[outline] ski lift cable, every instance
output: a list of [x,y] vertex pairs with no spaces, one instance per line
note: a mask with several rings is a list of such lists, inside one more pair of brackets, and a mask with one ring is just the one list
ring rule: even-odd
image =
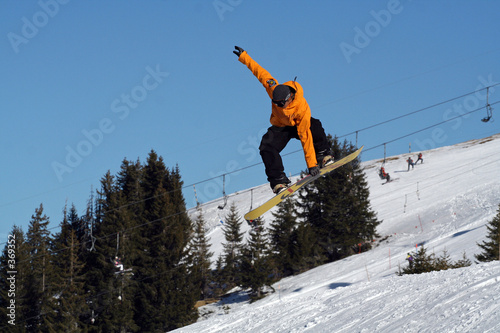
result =
[[[378,123],[356,131],[351,133],[348,133],[338,137],[340,138],[348,136],[352,134],[385,124],[392,121],[397,120],[410,115],[430,109],[443,104],[448,103],[455,100],[478,92],[487,89],[495,87],[500,84],[500,83],[497,83],[481,89],[475,90],[472,92],[441,102],[432,105],[409,113]],[[234,173],[248,169],[263,164],[260,162],[238,169],[229,173]],[[221,176],[216,176],[214,177],[197,182],[187,186],[195,185],[203,183],[219,178]],[[151,198],[147,198],[145,199],[130,203],[126,205],[122,206],[123,207],[136,204],[145,201]],[[283,155],[284,156],[295,153],[299,152],[301,150],[297,150]],[[365,152],[378,146],[363,150]],[[499,103],[495,102],[496,103],[488,104],[489,106]],[[447,120],[449,121],[458,118],[458,117],[451,119]],[[175,190],[173,191],[181,190],[185,187]],[[1,245],[6,244],[4,242],[0,244]],[[460,117],[465,115],[461,115]],[[414,132],[413,134],[418,132]],[[392,142],[396,140],[390,141]]]
[[[442,105],[486,89],[494,87],[500,84],[500,83],[496,83],[496,84],[461,95],[457,97],[449,99],[445,101],[434,104],[427,107],[416,110],[387,120],[364,128],[356,131],[339,136],[337,137],[341,138],[373,128],[408,116],[417,113]],[[428,127],[418,131],[409,134],[408,136],[428,129],[467,115],[474,112],[478,111],[480,109],[476,109],[469,112]],[[262,162],[258,162],[236,170],[232,171],[226,174],[239,172],[262,164]],[[196,185],[210,181],[218,178],[221,176],[216,176],[211,178],[207,179],[194,183]],[[300,149],[282,155],[283,157],[296,153],[303,151]],[[364,150],[364,152],[378,147],[382,145],[378,145]],[[405,137],[404,136],[399,138],[392,140],[386,143],[391,143]],[[499,103],[498,101],[490,105],[493,105]]]
[[[137,280],[139,282],[155,278],[159,278],[163,275],[168,274],[173,271],[178,269],[183,266],[178,266],[158,274],[151,275],[147,276],[145,276],[141,279]],[[97,299],[103,295],[109,294],[120,290],[120,287],[116,288],[113,288],[100,292],[95,295],[92,296],[88,299],[93,299],[91,300]],[[151,221],[147,222],[149,223],[144,223],[143,225],[151,223],[156,222],[162,219],[162,218]],[[92,313],[91,317],[95,318],[95,317],[99,316],[92,311]],[[111,234],[106,236],[100,237],[102,238],[106,238],[115,234]],[[24,322],[30,319],[31,318],[28,318],[23,320],[20,322]],[[171,214],[174,215],[178,215],[179,213],[175,214]]]
[[475,94],[480,91],[494,87],[500,84],[500,83],[496,83],[496,84],[464,94],[429,106],[395,117],[379,123],[374,124],[356,131],[354,132],[349,133],[343,136],[347,136],[357,133],[355,132],[363,131],[382,125],[408,116],[434,108],[441,105],[449,103],[453,101],[464,97],[473,94]]
[[[170,218],[177,215],[185,213],[188,210],[181,212],[168,216],[151,221],[146,222],[138,226],[128,229],[129,230],[131,229],[140,227],[157,222],[164,219]],[[429,185],[424,187],[424,189],[430,187],[435,186],[443,182],[449,182],[450,180],[462,175],[463,174],[470,171],[471,170],[466,170],[464,173],[457,175],[452,176],[445,180],[441,181],[438,183],[433,183]],[[481,166],[486,166],[491,164],[493,163],[497,163],[500,159],[497,159],[484,164]],[[158,275],[153,275],[148,277],[144,277],[144,279],[146,279],[154,277],[161,275],[162,274],[156,274]],[[100,239],[104,239],[109,237],[115,234],[112,234],[98,238]],[[487,157],[496,156],[496,154],[492,154]],[[474,161],[469,164],[475,163],[478,161]],[[73,248],[71,246],[66,248],[67,249]],[[34,258],[29,258],[31,259],[25,259],[27,260],[31,260]],[[47,255],[43,254],[39,257]],[[36,258],[40,256],[35,256],[35,258]],[[459,167],[464,167],[463,165]],[[62,249],[60,250],[64,250],[66,249]],[[457,169],[459,168],[458,166]],[[25,261],[20,261],[23,262]],[[106,293],[108,292],[103,292]]]
[[[407,137],[424,131],[429,129],[443,124],[454,120],[460,118],[464,117],[472,113],[479,111],[483,109],[483,106],[474,110],[461,114],[457,116],[426,127],[415,131],[410,133],[396,138],[384,143],[364,149],[363,152],[366,152],[382,146],[402,139]],[[339,138],[346,137],[357,132],[353,132],[337,137]],[[297,150],[286,154],[282,155],[285,156],[302,151],[303,150]],[[489,104],[491,106],[500,103],[500,101],[496,101],[496,102]],[[383,123],[379,123],[379,124],[366,128],[365,129],[371,128]],[[244,169],[242,169],[233,171],[236,172],[240,171]],[[400,118],[402,117],[397,117]],[[398,118],[393,118],[396,119]]]
[[[481,107],[476,109],[449,119],[440,122],[426,127],[410,133],[391,140],[385,143],[381,144],[365,149],[364,148],[364,152],[377,148],[386,144],[394,142],[410,136],[424,131],[443,124],[454,120],[460,118],[464,117],[470,114],[481,110],[484,107]],[[500,103],[500,101],[498,101],[493,103],[490,105],[494,105]]]
[[[446,120],[413,132],[408,134],[394,139],[385,143],[368,148],[364,150],[365,152],[379,147],[383,145],[397,141],[401,139],[415,134],[429,129],[468,115],[474,112],[480,111],[483,107],[476,109],[452,118]],[[154,223],[161,220],[174,216],[186,213],[184,211],[166,217],[147,222],[133,228],[141,227],[150,223]],[[111,212],[120,208],[128,207],[143,201],[154,198],[155,197],[150,197],[152,198],[147,198],[118,207],[106,212]],[[263,163],[259,162],[239,169],[231,172],[238,172],[261,164]],[[215,179],[219,177],[219,176],[202,181],[198,182],[192,185],[203,183],[207,181]],[[104,239],[112,235],[107,235],[95,239]],[[494,105],[500,103],[500,100],[495,102],[489,105]],[[242,194],[248,191],[240,191],[239,194]],[[2,246],[6,242],[0,243],[0,244]],[[300,172],[295,174],[296,175],[300,174]],[[170,192],[177,191],[178,190],[174,190]],[[294,152],[288,153],[290,154]]]
[[[112,287],[98,293],[87,298],[87,300],[96,300],[103,296],[103,295],[115,293],[116,292],[121,293],[121,289],[123,288],[123,284],[119,285],[121,286],[116,287]],[[140,282],[149,280],[155,278],[159,279],[163,276],[181,268],[182,268],[182,264],[172,268],[168,270],[161,273],[151,275],[142,277],[142,279],[138,279],[135,281]],[[25,318],[20,319],[22,320],[16,320],[16,323],[23,323],[27,322],[32,319],[41,317],[47,315],[47,311],[46,313],[38,314],[36,316]],[[93,308],[91,314],[91,319],[94,318],[94,321],[100,314],[95,314]],[[4,328],[9,325],[0,325],[0,332]],[[95,309],[100,310],[104,308],[104,306],[100,306]]]
[[[187,212],[187,210],[183,211],[150,221],[148,221],[140,225],[139,225],[125,230],[130,230],[154,223],[166,219],[174,217],[178,215],[183,214]],[[474,161],[468,164],[459,166],[449,171],[451,171],[465,167],[471,164],[477,163],[477,161]],[[500,159],[497,159],[483,164],[482,166],[486,166],[493,163],[497,163]],[[95,239],[104,239],[108,238],[115,233],[103,236]],[[444,181],[448,181],[462,174],[451,176],[451,177]],[[428,188],[436,185],[438,183],[433,183],[423,188]],[[482,158],[482,160],[492,156],[498,155],[495,153]],[[74,246],[67,246],[69,247],[59,250],[61,251],[70,249]],[[240,194],[249,191],[253,191],[253,189],[250,189],[246,191],[239,192]],[[117,249],[118,247],[119,235],[117,232]],[[469,172],[467,169],[464,173]],[[26,259],[27,260],[31,260],[34,258]],[[40,257],[45,255],[43,253]],[[35,256],[36,258],[40,256]]]
[[[394,139],[382,144],[371,147],[364,149],[365,152],[371,150],[375,149],[383,145],[394,142],[415,134],[443,124],[468,115],[472,113],[476,112],[482,109],[484,107],[481,107],[474,110],[468,112],[446,120],[426,127],[424,128]],[[147,198],[133,202],[105,212],[103,213],[111,212],[115,210],[133,205],[156,197],[156,196]],[[147,224],[156,222],[169,217],[185,213],[185,211],[177,213],[167,217],[156,219],[157,220],[147,222],[142,225],[133,228],[140,227]],[[263,163],[261,162],[232,171],[231,173],[235,173],[261,164]],[[191,185],[200,184],[217,178],[221,176],[219,176],[201,181]],[[94,240],[106,238],[112,235],[100,237]],[[491,105],[497,105],[500,101],[497,101],[490,104]],[[246,192],[247,191],[240,191],[239,194]],[[285,155],[293,154],[295,152],[292,152]],[[1,246],[7,242],[0,243],[0,244]],[[177,189],[170,192],[180,190]],[[296,175],[301,174],[300,173],[294,174]],[[297,152],[301,150],[297,150]]]
[[[354,133],[372,128],[386,123],[395,120],[400,119],[409,115],[429,109],[449,102],[477,92],[486,89],[500,85],[499,83],[483,88],[467,94],[462,95],[446,101],[438,103],[422,109],[414,111],[404,115],[390,119],[386,121],[376,124],[354,132],[339,136],[339,138],[345,137]],[[388,143],[391,143],[414,134],[424,131],[431,128],[467,115],[482,109],[482,107],[475,110],[469,112],[427,127],[422,129],[403,136],[397,138],[380,145],[375,146],[365,149],[364,152],[377,148]],[[221,176],[216,176],[211,178],[200,181],[183,187],[179,189],[173,190],[170,192],[178,191],[183,189],[188,186],[200,184],[219,178]],[[242,171],[262,164],[262,162],[258,162],[236,170],[232,171],[227,174],[234,173]],[[155,196],[148,198],[129,203],[118,208],[115,208],[110,211],[134,205],[141,202],[154,198]],[[302,150],[298,150],[282,155],[285,156],[295,153],[299,152]],[[500,103],[500,101],[495,102],[486,104],[491,108],[492,104],[493,105]],[[0,243],[0,244],[1,246],[7,242]],[[161,194],[157,196],[162,196],[166,194]],[[58,228],[56,226],[52,229]]]

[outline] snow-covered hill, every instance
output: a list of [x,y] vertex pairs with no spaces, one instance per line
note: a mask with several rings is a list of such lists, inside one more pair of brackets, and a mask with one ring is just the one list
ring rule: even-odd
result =
[[[419,164],[409,171],[406,159],[410,156],[416,161],[416,152],[387,158],[386,169],[395,181],[383,185],[377,174],[382,160],[363,162],[370,189],[372,208],[383,222],[378,229],[381,239],[371,251],[353,256],[277,282],[274,286],[277,292],[253,304],[247,302],[243,293],[206,307],[202,311],[213,313],[193,325],[179,329],[178,332],[500,332],[500,262],[475,264],[468,268],[399,277],[395,273],[400,265],[405,265],[406,254],[422,244],[439,256],[445,249],[453,261],[460,259],[465,254],[471,261],[480,250],[476,243],[485,240],[487,223],[495,216],[500,200],[500,134],[490,137],[423,152],[424,164]],[[222,199],[202,205],[214,258],[221,252],[223,243],[222,224],[230,204],[234,202],[242,214],[271,197],[269,186],[265,185],[230,195],[225,210],[216,208],[223,203]],[[272,220],[271,212],[263,216],[268,224]],[[244,223],[244,231],[249,227]]]

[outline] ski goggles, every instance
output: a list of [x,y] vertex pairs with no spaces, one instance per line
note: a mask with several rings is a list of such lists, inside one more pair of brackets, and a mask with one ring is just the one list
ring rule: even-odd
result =
[[284,98],[286,99],[278,100],[279,101],[272,100],[272,103],[279,107],[284,107],[284,106],[288,101],[291,97],[291,93],[290,93]]

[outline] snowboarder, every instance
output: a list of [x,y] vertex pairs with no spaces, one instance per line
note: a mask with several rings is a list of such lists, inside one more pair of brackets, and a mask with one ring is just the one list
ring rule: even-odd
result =
[[233,53],[237,55],[240,62],[246,65],[262,84],[272,101],[272,111],[270,119],[271,126],[262,138],[259,149],[265,168],[266,176],[275,195],[284,191],[291,182],[284,172],[284,167],[280,153],[292,138],[299,139],[302,145],[309,173],[313,176],[318,175],[321,168],[333,162],[333,158],[330,146],[320,120],[311,117],[311,110],[305,98],[302,86],[294,80],[279,84],[275,78],[248,55],[241,47],[235,46]]
[[408,252],[406,259],[408,262],[410,270],[411,269],[413,268],[413,260],[414,260],[413,256],[409,253]]
[[408,171],[410,170],[410,166],[411,166],[413,170],[414,166],[414,163],[411,157],[410,156],[407,160],[408,164]]
[[390,182],[390,175],[386,172],[384,167],[381,167],[379,175],[380,175],[381,179],[386,179],[386,182]]
[[124,267],[122,263],[120,258],[116,256],[114,262],[115,267],[118,269],[120,270],[118,271],[123,271]]
[[415,165],[419,162],[417,161],[421,161],[421,164],[423,164],[423,162],[422,153],[419,153],[418,156],[418,158],[416,162],[415,161]]

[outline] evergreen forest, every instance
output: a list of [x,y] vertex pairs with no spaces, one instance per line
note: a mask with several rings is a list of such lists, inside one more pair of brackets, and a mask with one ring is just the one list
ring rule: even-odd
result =
[[[43,204],[36,208],[26,231],[14,225],[10,236],[15,239],[15,248],[7,242],[0,255],[0,310],[2,318],[8,318],[10,304],[15,303],[15,326],[2,320],[0,329],[12,332],[165,332],[193,323],[199,318],[197,306],[204,301],[217,299],[236,288],[247,290],[251,299],[256,300],[273,291],[272,284],[282,278],[370,249],[377,235],[376,228],[380,222],[370,207],[368,186],[359,159],[318,180],[278,206],[271,221],[256,220],[248,234],[242,233],[243,213],[232,203],[222,226],[225,239],[222,252],[216,256],[210,250],[210,240],[206,233],[202,203],[189,217],[182,191],[183,183],[179,166],[167,167],[162,157],[152,150],[144,162],[124,159],[117,174],[106,173],[101,179],[99,188],[90,192],[85,212],[78,212],[74,205],[63,205],[62,216],[57,228],[48,228],[55,223],[44,214]],[[329,137],[335,158],[340,159],[357,149],[352,144]],[[15,278],[15,292],[9,287]]]

